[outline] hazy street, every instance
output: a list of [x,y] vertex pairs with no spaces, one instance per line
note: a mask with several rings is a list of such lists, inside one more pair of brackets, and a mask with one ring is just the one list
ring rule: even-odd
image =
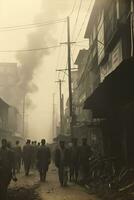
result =
[[[11,189],[9,193],[13,193],[14,189],[16,191],[17,189],[18,193],[18,194],[15,191],[14,193],[18,195],[15,199],[15,197],[13,195],[9,194],[13,197],[10,198],[14,200],[18,198],[19,198],[19,200],[23,199],[28,196],[28,200],[32,200],[36,199],[43,200],[76,200],[74,199],[81,200],[98,200],[94,196],[87,194],[85,190],[82,188],[78,186],[72,184],[65,188],[60,187],[60,185],[58,181],[57,172],[55,168],[51,168],[49,171],[47,178],[47,182],[45,183],[41,183],[39,182],[39,178],[37,173],[34,174],[36,174],[35,176],[32,172],[28,178],[26,177],[22,174],[19,177],[18,175],[18,179],[17,183],[12,183],[10,189]],[[24,192],[24,190],[27,190],[28,188],[28,192]],[[22,191],[23,189],[23,193]],[[19,194],[20,192],[20,196]]]
[[134,0],[12,0],[0,0],[0,123],[0,200],[134,200]]

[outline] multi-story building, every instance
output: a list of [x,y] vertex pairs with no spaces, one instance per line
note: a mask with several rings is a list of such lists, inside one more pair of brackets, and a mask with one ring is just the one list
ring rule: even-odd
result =
[[9,105],[0,98],[0,139],[3,137],[11,135],[10,134],[8,131],[8,111]]
[[[73,105],[74,111],[76,118],[74,125],[74,131],[75,137],[77,137],[80,139],[84,137],[88,138],[88,143],[91,144],[93,149],[97,151],[102,151],[102,146],[101,142],[98,143],[98,139],[100,142],[101,134],[101,133],[97,120],[93,120],[92,117],[92,112],[89,110],[83,110],[83,106],[84,102],[88,96],[92,93],[93,89],[97,87],[99,77],[97,73],[97,76],[94,70],[92,70],[93,66],[96,67],[95,63],[96,61],[96,55],[92,57],[91,58],[90,50],[87,50],[84,49],[80,50],[76,59],[75,63],[78,67],[77,76],[75,80],[73,80]],[[93,74],[94,72],[94,76],[93,78]],[[98,149],[95,148],[97,147]]]
[[5,138],[13,142],[18,139],[22,141],[23,141],[22,128],[22,121],[19,113],[17,109],[16,108],[11,106],[4,101],[0,98],[0,139]]
[[16,134],[20,136],[21,138],[23,134],[22,131],[23,133],[22,120],[23,122],[21,114],[19,112],[16,107],[10,106],[9,105],[8,112],[8,128],[10,132],[12,132],[13,135],[17,135]]
[[120,163],[125,162],[134,163],[134,160],[131,155],[134,153],[133,136],[132,132],[134,131],[133,121],[134,117],[134,105],[133,101],[134,97],[134,80],[133,76],[134,70],[134,54],[133,50],[134,42],[134,25],[133,23],[134,19],[133,14],[134,10],[134,0],[115,0],[105,1],[107,0],[98,1],[96,0],[89,21],[85,35],[86,38],[89,38],[89,48],[90,60],[89,64],[91,80],[91,87],[92,92],[87,99],[84,106],[87,110],[88,109],[92,110],[93,118],[96,119],[100,119],[100,126],[103,132],[104,151],[106,155],[111,155],[120,157]]

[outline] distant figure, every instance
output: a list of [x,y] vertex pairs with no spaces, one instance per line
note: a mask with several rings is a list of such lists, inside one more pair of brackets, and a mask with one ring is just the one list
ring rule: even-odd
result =
[[32,151],[32,155],[31,168],[34,169],[35,159],[34,153],[35,149],[34,145],[34,141],[31,142]]
[[16,141],[16,146],[14,147],[15,155],[15,167],[17,171],[17,173],[20,173],[21,164],[22,156],[22,151],[19,140]]
[[38,150],[37,141],[34,141],[33,146],[33,169],[36,169],[37,165],[37,152]]
[[32,150],[31,141],[29,140],[28,139],[25,146],[24,144],[23,151],[23,159],[24,163],[25,175],[28,176],[29,174],[30,169],[32,162],[32,155],[33,151]]
[[13,151],[11,151],[8,147],[7,141],[6,139],[2,139],[2,147],[0,149],[0,199],[2,200],[6,200],[7,198],[7,189],[9,185],[12,178],[15,177],[14,164],[14,156]]
[[47,148],[45,139],[42,139],[41,141],[41,145],[42,146],[38,147],[37,156],[37,167],[39,171],[40,177],[40,181],[41,181],[45,182],[46,180],[46,173],[47,173],[51,158],[50,151],[48,147]]
[[59,179],[61,186],[65,186],[67,185],[68,175],[69,159],[69,152],[67,148],[65,147],[65,143],[64,141],[60,141],[59,146],[56,150],[55,153],[55,165],[57,166],[58,170]]
[[79,155],[80,149],[78,145],[78,141],[77,138],[73,138],[72,143],[72,147],[70,149],[70,181],[75,181],[76,183],[78,179],[79,163]]
[[15,176],[15,152],[13,146],[12,148],[12,144],[9,140],[7,143],[8,150],[9,149],[10,150],[10,154],[12,162],[12,177],[14,180]]
[[81,176],[82,180],[81,179],[82,183],[82,184],[86,184],[87,183],[87,179],[89,170],[89,159],[92,155],[92,152],[90,147],[87,143],[87,139],[85,138],[83,138],[82,141],[82,146],[80,148],[79,158],[80,170],[81,174],[82,178]]
[[38,142],[37,146],[40,147],[40,142]]

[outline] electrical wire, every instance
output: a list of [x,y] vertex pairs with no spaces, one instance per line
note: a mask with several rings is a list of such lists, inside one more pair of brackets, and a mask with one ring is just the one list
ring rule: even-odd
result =
[[[54,24],[64,22],[66,21],[66,18],[62,18],[60,19],[54,20],[50,20],[42,22],[36,23],[32,23],[19,25],[9,26],[0,26],[0,31],[9,31],[21,29],[25,29],[41,27],[42,26]],[[72,10],[69,15],[70,16],[72,15],[75,9],[75,8],[77,1],[78,0],[75,0]]]
[[71,16],[72,15],[74,11],[76,6],[77,0],[75,0],[74,3],[73,7],[69,15],[67,16]]
[[[85,74],[84,71],[80,78],[78,82],[77,87],[74,89],[77,89],[80,85],[80,84],[83,79],[84,75],[84,73],[86,77],[89,76],[88,73]],[[102,55],[103,51],[107,49],[109,42],[108,40],[106,44],[105,42],[105,46],[103,46],[103,47],[99,53],[98,56],[99,57]],[[101,28],[104,23],[105,20],[105,22],[108,21],[109,21],[109,24],[111,24],[113,17],[113,15],[109,20],[106,16],[106,19],[105,17],[101,25]],[[87,61],[85,68],[86,68],[89,62],[88,63],[88,58]],[[92,46],[91,46],[88,51],[92,50]],[[120,17],[122,18],[121,19],[125,16],[124,15]],[[98,36],[99,32],[98,34],[97,32],[97,38]],[[111,7],[111,6],[112,5],[108,6]],[[112,1],[111,2],[112,4]]]
[[76,38],[75,41],[77,41],[82,30],[85,23],[85,22],[90,10],[91,10],[92,4],[92,0],[90,0],[90,3],[85,16],[84,19],[84,20],[81,26]]
[[[59,66],[60,61],[61,49],[62,46],[60,46],[58,53],[57,59],[57,63],[56,68],[60,67]],[[62,29],[60,38],[59,43],[59,45],[61,41],[63,36],[64,30],[64,26],[63,24],[63,29]],[[60,72],[58,72],[58,80],[59,78]]]
[[[96,37],[95,37],[94,41],[97,40],[99,34],[104,23],[105,22],[109,20],[107,17],[108,16],[105,16],[98,30],[97,31]],[[111,1],[109,5],[109,9],[110,8],[112,4],[112,0]],[[73,52],[74,54],[74,52],[76,48],[77,47],[74,47]],[[77,42],[76,41],[76,43],[77,43]]]
[[[33,51],[46,50],[52,48],[60,47],[63,45],[60,44],[58,45],[47,47],[36,48],[28,49],[24,49],[10,50],[0,50],[0,53],[7,53],[18,52],[22,52]],[[63,30],[61,35],[62,37],[64,31],[64,27],[63,25]],[[77,43],[79,43],[78,41]],[[81,41],[80,40],[80,42],[81,42]],[[74,43],[74,45],[75,45],[75,44]]]
[[[68,16],[72,17],[70,16],[72,15],[74,11],[76,6],[77,0],[75,0],[72,10]],[[64,71],[62,80],[64,81],[65,79],[66,71],[65,73]],[[66,70],[67,68],[67,60],[66,62]],[[74,22],[77,23],[77,22],[78,21]],[[79,12],[80,12],[80,11],[79,10]],[[76,19],[77,19],[77,18],[76,17]]]
[[77,15],[76,18],[75,24],[74,25],[72,33],[72,39],[73,37],[73,36],[75,33],[76,28],[78,20],[80,13],[80,12],[82,5],[83,0],[80,0],[80,2]]
[[22,52],[30,52],[36,51],[40,51],[44,50],[42,51],[54,48],[57,48],[61,46],[62,45],[54,45],[56,46],[52,46],[39,48],[25,49],[9,50],[0,50],[0,53],[9,53]]
[[[77,0],[75,0],[74,3],[73,7],[69,15],[67,15],[71,17],[72,16],[76,6]],[[63,80],[64,81],[66,73],[64,71]],[[66,62],[66,70],[67,68],[67,60]]]
[[10,27],[5,27],[7,28],[0,27],[0,32],[14,31],[19,30],[31,29],[35,28],[39,28],[43,27],[47,25],[51,25],[64,22],[67,21],[65,19],[63,20],[56,21],[45,23],[41,23],[33,24],[29,25],[31,24],[27,25],[29,24],[25,25],[19,26],[14,27],[16,26],[12,27],[14,26]]
[[[82,30],[85,23],[85,22],[90,10],[91,10],[92,4],[93,3],[92,0],[90,0],[90,1],[87,11],[85,15],[84,20],[77,35],[75,41],[76,43],[78,39]],[[74,54],[76,47],[76,45],[73,50],[73,54]]]

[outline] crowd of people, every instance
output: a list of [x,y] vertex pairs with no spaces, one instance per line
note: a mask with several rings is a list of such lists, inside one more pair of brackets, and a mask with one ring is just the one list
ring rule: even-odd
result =
[[23,167],[26,176],[30,176],[29,175],[31,169],[35,170],[38,169],[41,183],[46,181],[46,175],[50,165],[51,161],[51,154],[53,154],[53,160],[55,165],[58,169],[59,181],[62,186],[66,186],[68,181],[68,176],[70,181],[76,183],[79,181],[86,183],[87,176],[89,167],[89,158],[92,157],[92,152],[90,147],[87,143],[87,139],[85,138],[82,139],[82,145],[78,146],[78,139],[73,138],[71,143],[67,144],[64,140],[60,140],[58,144],[53,153],[46,143],[45,139],[42,139],[40,143],[35,142],[37,141],[32,141],[28,139],[23,147],[21,146],[19,141],[16,141],[14,146],[9,142],[5,139],[2,139],[0,151],[0,199],[5,200],[7,195],[7,190],[11,180],[17,181],[16,174],[20,172]]
[[90,159],[93,155],[93,153],[90,147],[87,143],[87,139],[85,138],[82,139],[82,145],[79,146],[78,143],[78,139],[74,138],[73,137],[71,144],[70,142],[67,148],[66,145],[65,141],[60,141],[59,144],[58,148],[55,151],[55,165],[57,166],[59,175],[59,179],[61,186],[66,186],[67,184],[68,176],[69,174],[69,178],[70,182],[80,183],[82,184],[86,184],[87,182],[89,167],[89,161]]

